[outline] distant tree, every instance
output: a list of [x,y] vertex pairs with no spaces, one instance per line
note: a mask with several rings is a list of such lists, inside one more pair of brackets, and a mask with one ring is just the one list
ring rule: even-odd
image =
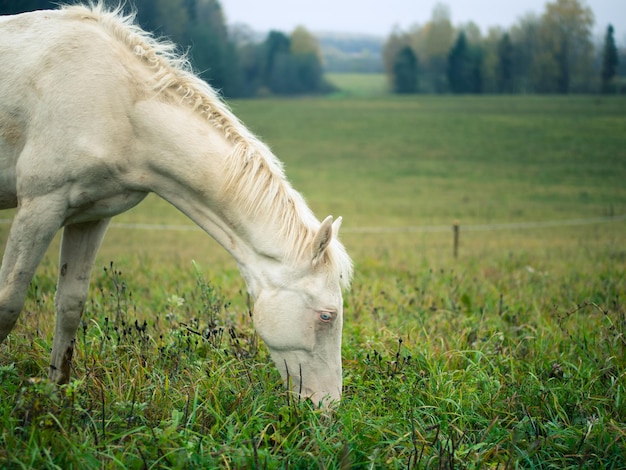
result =
[[[290,38],[283,33],[278,31],[270,31],[262,47],[263,51],[263,82],[266,84],[270,84],[275,73],[276,64],[280,57],[288,56],[290,51]],[[285,65],[281,64],[281,69]]]
[[189,25],[189,11],[187,10],[185,0],[134,0],[133,4],[137,12],[137,20],[142,27],[146,30],[154,32],[161,36],[166,36],[176,43],[184,46],[188,44],[188,39],[186,35],[187,29]]
[[393,78],[394,92],[403,94],[414,93],[418,92],[418,61],[417,57],[410,46],[406,45],[397,54],[394,62],[393,71]]
[[396,59],[401,50],[406,46],[410,46],[417,59],[419,66],[420,88],[427,92],[442,93],[448,91],[448,84],[446,70],[448,53],[454,41],[455,31],[451,21],[451,16],[449,7],[443,3],[438,2],[433,9],[430,21],[422,26],[414,25],[407,33],[396,28],[385,42],[383,52],[383,62],[390,87],[394,89],[394,70]]
[[484,55],[483,50],[480,44],[470,45],[470,61],[471,59],[470,75],[471,79],[469,88],[471,93],[483,93],[483,69]]
[[18,1],[14,0],[0,0],[0,14],[5,15],[22,13],[29,11],[48,9],[56,9],[59,3],[58,1],[34,0],[22,0]]
[[262,49],[259,45],[252,43],[244,43],[239,45],[237,52],[239,61],[241,78],[240,96],[249,97],[256,95],[263,84],[263,58]]
[[183,5],[187,13],[189,20],[189,21],[194,22],[197,20],[197,0],[183,0]]
[[410,46],[410,36],[407,34],[396,28],[389,36],[386,40],[383,47],[383,61],[386,75],[389,86],[393,91],[395,88],[395,70],[397,58],[403,48]]
[[316,56],[319,61],[322,62],[322,56],[320,46],[318,39],[303,26],[297,26],[290,35],[290,52],[295,55],[302,54],[310,54]]
[[452,24],[450,8],[443,3],[438,2],[433,9],[430,21],[420,28],[411,33],[411,45],[418,56],[421,69],[422,87],[427,91],[442,93],[448,91],[447,68],[447,57],[455,38],[455,30]]
[[543,15],[539,36],[541,53],[537,57],[537,90],[544,92],[568,93],[574,91],[587,91],[592,75],[592,56],[593,48],[591,40],[591,28],[593,24],[593,14],[590,8],[583,6],[579,0],[557,0],[546,4],[546,9]]
[[321,49],[317,38],[302,26],[298,26],[290,36],[290,53],[294,58],[295,65],[297,69],[298,84],[303,93],[314,93],[322,91],[324,85],[323,76],[324,74]]
[[262,46],[264,60],[263,73],[263,83],[268,90],[275,94],[296,94],[316,92],[320,89],[323,75],[323,71],[315,39],[303,28],[298,28],[294,31],[296,42],[295,53],[292,45],[293,39],[278,31],[271,31]]
[[289,37],[280,32],[274,31],[270,33],[261,47],[263,60],[262,83],[266,90],[275,94],[283,94],[287,95],[309,93],[318,93],[326,90],[326,84],[323,79],[323,70],[321,50],[317,38],[303,27],[297,27]]
[[626,47],[620,47],[618,50],[618,58],[617,73],[617,77],[626,77]]
[[483,53],[482,68],[481,72],[482,76],[482,92],[493,93],[498,92],[498,80],[499,56],[498,49],[504,33],[501,27],[490,27],[487,32],[486,36],[480,39],[479,43]]
[[158,33],[160,35],[166,34],[161,27],[158,5],[157,1],[149,0],[134,0],[132,6],[127,6],[127,8],[136,12],[136,20],[143,29],[149,31]]
[[448,80],[451,90],[455,93],[467,93],[467,88],[469,64],[469,55],[466,37],[464,32],[461,32],[458,37],[453,47],[450,51],[448,58]]
[[482,58],[482,51],[476,46],[470,47],[464,32],[461,32],[458,37],[448,56],[448,79],[451,91],[455,93],[480,93],[482,90],[482,78],[481,74]]
[[[193,4],[196,10],[188,16],[196,19],[189,22],[187,29],[188,42],[191,46],[190,53],[195,69],[199,71],[200,75],[215,87],[221,90],[225,96],[238,96],[241,92],[241,77],[237,52],[234,43],[230,40],[222,7],[218,0],[195,0]],[[188,0],[176,0],[185,2],[192,5]]]
[[618,53],[614,38],[614,30],[612,25],[609,25],[605,36],[602,59],[601,79],[602,81],[602,92],[608,93],[614,90],[614,81],[617,74],[618,64],[619,64]]
[[499,42],[497,51],[498,55],[497,71],[496,76],[496,88],[499,93],[513,93],[513,52],[514,54],[513,47],[509,34],[505,32],[502,36]]
[[482,39],[482,33],[480,28],[473,20],[461,25],[458,29],[464,31],[467,41],[472,44],[479,44]]
[[288,53],[280,53],[275,55],[268,79],[267,86],[272,93],[280,95],[291,95],[298,94],[303,92],[300,82],[298,72],[298,65],[295,57]]
[[529,93],[537,91],[535,78],[537,74],[537,60],[541,52],[538,36],[541,28],[541,19],[536,15],[531,13],[522,16],[514,26],[509,31],[509,33],[513,47],[513,63],[512,67],[513,79],[513,88],[514,92]]

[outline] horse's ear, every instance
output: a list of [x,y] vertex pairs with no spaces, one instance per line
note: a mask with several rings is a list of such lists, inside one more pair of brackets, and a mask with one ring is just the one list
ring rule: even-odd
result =
[[[320,259],[332,240],[333,234],[333,217],[328,215],[321,224],[320,228],[316,234],[312,244],[312,258],[313,264],[316,264]],[[341,219],[337,219],[337,222],[341,223]]]
[[333,222],[332,227],[332,236],[336,238],[338,235],[339,230],[342,224],[342,217],[340,216]]

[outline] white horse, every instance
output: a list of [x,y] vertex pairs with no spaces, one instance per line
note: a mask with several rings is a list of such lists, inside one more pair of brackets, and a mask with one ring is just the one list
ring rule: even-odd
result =
[[48,378],[60,384],[69,381],[75,335],[86,299],[93,262],[111,217],[134,207],[152,191],[168,201],[218,241],[237,262],[254,303],[253,323],[283,377],[295,392],[325,405],[340,398],[342,385],[341,344],[343,310],[342,289],[348,287],[352,272],[351,261],[336,235],[342,219],[318,221],[297,192],[286,181],[280,161],[230,111],[211,87],[191,73],[186,59],[176,54],[172,44],[157,40],[134,24],[132,16],[123,16],[120,10],[108,11],[98,3],[0,18],[0,209],[17,208],[0,268],[0,343],[8,336],[22,310],[29,282],[56,232],[63,228],[55,306],[57,317]]

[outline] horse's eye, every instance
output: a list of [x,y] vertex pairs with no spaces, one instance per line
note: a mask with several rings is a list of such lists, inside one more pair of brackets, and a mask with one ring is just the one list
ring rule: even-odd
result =
[[333,318],[330,312],[322,311],[323,312],[319,312],[319,319],[324,322],[330,322],[332,319]]

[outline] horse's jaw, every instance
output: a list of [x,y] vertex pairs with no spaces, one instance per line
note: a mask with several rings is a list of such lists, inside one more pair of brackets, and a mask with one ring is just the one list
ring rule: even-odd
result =
[[342,387],[342,373],[341,360],[336,364],[330,364],[326,361],[322,361],[319,357],[304,351],[273,351],[270,347],[270,352],[273,360],[280,373],[284,383],[289,388],[289,392],[302,400],[310,400],[314,406],[327,409],[337,405],[341,399]]

